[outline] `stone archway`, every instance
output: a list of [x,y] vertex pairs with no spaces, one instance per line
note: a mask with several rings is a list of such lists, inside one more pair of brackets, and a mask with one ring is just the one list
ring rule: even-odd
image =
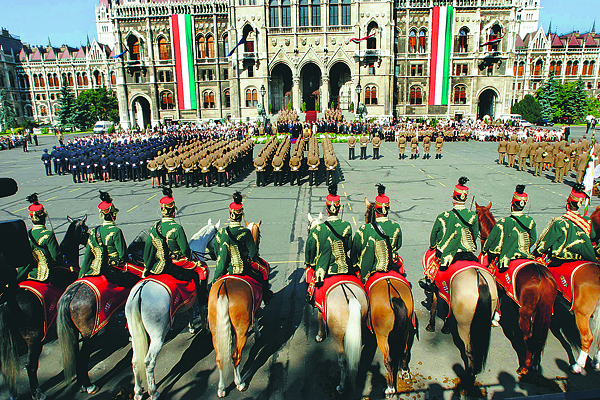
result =
[[292,102],[292,85],[293,87],[292,71],[288,65],[283,63],[278,63],[273,69],[271,73],[270,94],[270,103],[272,106],[272,112],[275,113],[285,108],[288,104]]
[[343,110],[348,110],[349,108],[352,96],[352,80],[350,68],[345,62],[336,62],[331,68],[329,74],[329,84],[330,102],[329,107],[333,102],[334,108],[338,107]]
[[496,103],[498,96],[497,92],[493,89],[486,89],[479,95],[478,102],[478,110],[477,115],[479,119],[483,119],[484,115],[489,115],[493,121],[495,117],[495,109]]
[[314,111],[316,106],[315,102],[318,100],[318,95],[321,85],[321,70],[315,63],[308,63],[302,67],[300,75],[302,95],[301,96],[303,103],[306,103],[306,111]]
[[132,128],[137,124],[140,129],[144,129],[151,124],[151,109],[149,101],[143,96],[139,95],[132,100],[132,105],[131,109],[132,113]]

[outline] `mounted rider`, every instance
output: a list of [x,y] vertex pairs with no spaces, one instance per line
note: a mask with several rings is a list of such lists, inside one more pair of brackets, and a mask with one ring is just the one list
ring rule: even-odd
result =
[[337,193],[337,185],[330,185],[329,194],[326,198],[326,206],[328,217],[323,223],[316,226],[310,233],[307,239],[305,257],[307,269],[307,275],[309,302],[313,298],[314,288],[323,286],[326,277],[343,274],[353,274],[354,270],[349,265],[348,255],[352,245],[352,229],[350,223],[342,220],[338,216],[341,206],[341,200]]
[[[180,281],[194,281],[198,298],[208,299],[206,280],[207,272],[206,267],[200,262],[191,261],[191,252],[185,232],[182,226],[175,222],[176,207],[171,188],[167,187],[162,189],[164,196],[160,200],[162,218],[153,225],[145,244],[143,257],[144,261],[144,270],[143,277],[148,277],[153,275],[168,274]],[[200,268],[203,272],[201,277],[195,268]],[[200,284],[201,279],[204,284]]]
[[[402,245],[402,232],[399,224],[388,219],[388,215],[390,208],[390,199],[385,193],[385,186],[377,184],[378,195],[375,199],[373,206],[374,219],[368,224],[362,225],[356,232],[352,241],[351,258],[352,265],[361,271],[361,277],[364,284],[374,272],[387,272],[394,270],[402,274],[404,273],[404,268],[397,253]],[[370,204],[366,198],[365,203],[369,206]]]
[[217,246],[215,250],[217,257],[215,274],[213,283],[226,274],[237,275],[246,275],[251,277],[258,281],[262,286],[263,294],[262,298],[266,306],[273,297],[273,292],[269,289],[268,272],[260,263],[264,261],[259,257],[259,249],[249,229],[241,224],[244,213],[241,193],[237,190],[233,195],[233,202],[229,204],[230,221],[229,226],[221,228],[215,238]]
[[534,255],[545,255],[549,257],[549,261],[548,268],[557,267],[566,262],[580,260],[597,262],[597,255],[592,242],[596,240],[596,235],[593,226],[589,217],[585,216],[580,216],[578,212],[581,207],[588,199],[587,195],[582,184],[575,184],[567,199],[566,206],[566,213],[561,216],[553,218],[540,236],[535,246]]
[[28,235],[34,262],[28,265],[17,268],[17,283],[26,280],[33,280],[45,283],[51,283],[57,286],[66,286],[72,282],[72,278],[62,273],[62,270],[63,259],[57,239],[54,232],[46,227],[46,220],[49,216],[41,203],[40,205],[37,193],[33,193],[26,198],[31,204],[28,208],[29,215],[33,225],[31,229],[28,231]]
[[536,224],[532,217],[523,214],[523,210],[526,205],[528,200],[528,196],[525,192],[525,185],[517,185],[511,201],[511,215],[507,217],[499,219],[492,229],[483,247],[483,252],[490,255],[490,264],[495,263],[498,267],[498,272],[502,273],[508,270],[510,261],[518,259],[535,259],[530,250],[532,245],[536,241],[537,237]]
[[430,236],[430,249],[436,252],[439,268],[434,268],[423,280],[419,281],[419,285],[424,289],[430,291],[435,290],[434,280],[438,270],[446,271],[451,264],[456,261],[461,260],[479,262],[474,253],[476,249],[475,239],[479,236],[479,222],[476,213],[467,209],[465,205],[469,192],[469,188],[464,185],[468,182],[468,178],[463,176],[459,179],[458,183],[455,187],[452,196],[453,206],[452,210],[443,212],[437,216]]

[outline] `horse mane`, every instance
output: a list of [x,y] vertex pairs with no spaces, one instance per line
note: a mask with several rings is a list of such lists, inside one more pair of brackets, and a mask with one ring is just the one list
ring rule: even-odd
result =
[[372,202],[367,207],[365,214],[365,223],[368,224],[373,222],[374,220],[375,222],[375,209]]
[[259,225],[253,222],[250,222],[247,228],[249,229],[254,239],[257,246],[261,245],[260,244],[261,237],[261,233]]
[[488,208],[483,206],[477,206],[476,212],[479,220],[480,230],[480,234],[482,239],[487,239],[493,227],[496,223],[496,219]]

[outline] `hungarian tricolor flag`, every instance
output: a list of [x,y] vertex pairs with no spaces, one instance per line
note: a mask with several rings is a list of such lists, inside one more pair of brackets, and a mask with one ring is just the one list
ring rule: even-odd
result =
[[194,67],[193,44],[193,33],[192,28],[191,15],[187,14],[176,14],[171,16],[171,25],[176,72],[178,107],[179,110],[188,110],[197,109],[197,102]]
[[594,179],[594,173],[596,157],[595,150],[595,141],[593,138],[591,145],[588,155],[588,163],[583,180],[584,187],[585,192],[587,195],[587,199],[585,205],[584,211],[584,215],[587,216],[590,199],[593,193]]
[[452,6],[434,6],[432,12],[432,22],[430,72],[430,79],[428,105],[448,105],[451,64],[451,58],[453,31],[454,10]]

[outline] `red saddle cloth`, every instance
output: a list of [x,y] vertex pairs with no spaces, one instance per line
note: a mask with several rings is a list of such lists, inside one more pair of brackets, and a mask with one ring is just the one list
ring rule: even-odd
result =
[[[373,285],[383,280],[389,279],[401,281],[402,283],[406,284],[408,288],[411,288],[411,284],[409,282],[404,276],[399,273],[395,271],[390,271],[386,272],[377,272],[371,275],[364,286],[368,298],[371,289]],[[370,310],[369,311],[369,317],[367,320],[367,326],[372,333],[373,331],[371,323],[371,319]],[[416,316],[413,311],[412,319],[412,323],[414,328],[416,328]],[[400,270],[404,272],[404,269]]]
[[552,274],[557,284],[559,290],[567,301],[572,304],[570,310],[573,310],[573,299],[574,295],[573,278],[576,272],[582,267],[588,265],[592,265],[596,266],[599,265],[593,262],[579,260],[579,261],[566,262],[557,267],[550,267],[548,268]]
[[19,283],[19,287],[29,291],[36,295],[41,302],[44,312],[44,327],[42,340],[45,339],[48,330],[54,321],[57,315],[57,305],[60,298],[66,289],[54,286],[52,284],[31,280],[27,280]]
[[249,287],[252,294],[253,303],[252,314],[252,322],[254,319],[254,317],[261,304],[263,292],[262,289],[262,285],[255,279],[247,275],[239,275],[227,274],[218,279],[217,281],[226,280],[237,280],[246,283]]
[[121,270],[125,272],[128,272],[137,276],[141,278],[144,271],[144,267],[142,264],[142,266],[135,264],[130,263],[126,263],[122,266],[115,266],[114,268]]
[[[361,280],[356,275],[348,274],[332,275],[325,278],[324,283],[321,287],[315,287],[314,292],[315,306],[321,311],[323,319],[326,323],[327,316],[326,303],[326,299],[329,292],[336,287],[342,284],[347,283],[358,285],[361,289],[365,290]],[[314,270],[311,268],[305,268],[306,280],[309,284],[314,281]]]
[[521,308],[521,305],[516,294],[516,278],[517,274],[523,267],[534,264],[539,264],[537,261],[528,259],[517,259],[509,262],[508,270],[502,273],[498,272],[497,266],[494,262],[489,265],[489,269],[496,281],[505,291],[508,296]]
[[465,261],[461,260],[453,262],[446,271],[440,271],[438,262],[435,250],[429,249],[428,250],[423,258],[422,264],[426,275],[433,281],[438,289],[438,294],[448,305],[448,317],[451,313],[451,294],[450,289],[452,281],[457,274],[467,269],[478,268],[489,273],[489,270],[479,263],[472,261]]
[[96,306],[97,304],[96,318],[92,332],[92,336],[97,333],[107,324],[114,313],[124,306],[131,289],[115,285],[107,280],[103,275],[79,278],[74,284],[78,283],[82,283],[88,286],[96,296]]

